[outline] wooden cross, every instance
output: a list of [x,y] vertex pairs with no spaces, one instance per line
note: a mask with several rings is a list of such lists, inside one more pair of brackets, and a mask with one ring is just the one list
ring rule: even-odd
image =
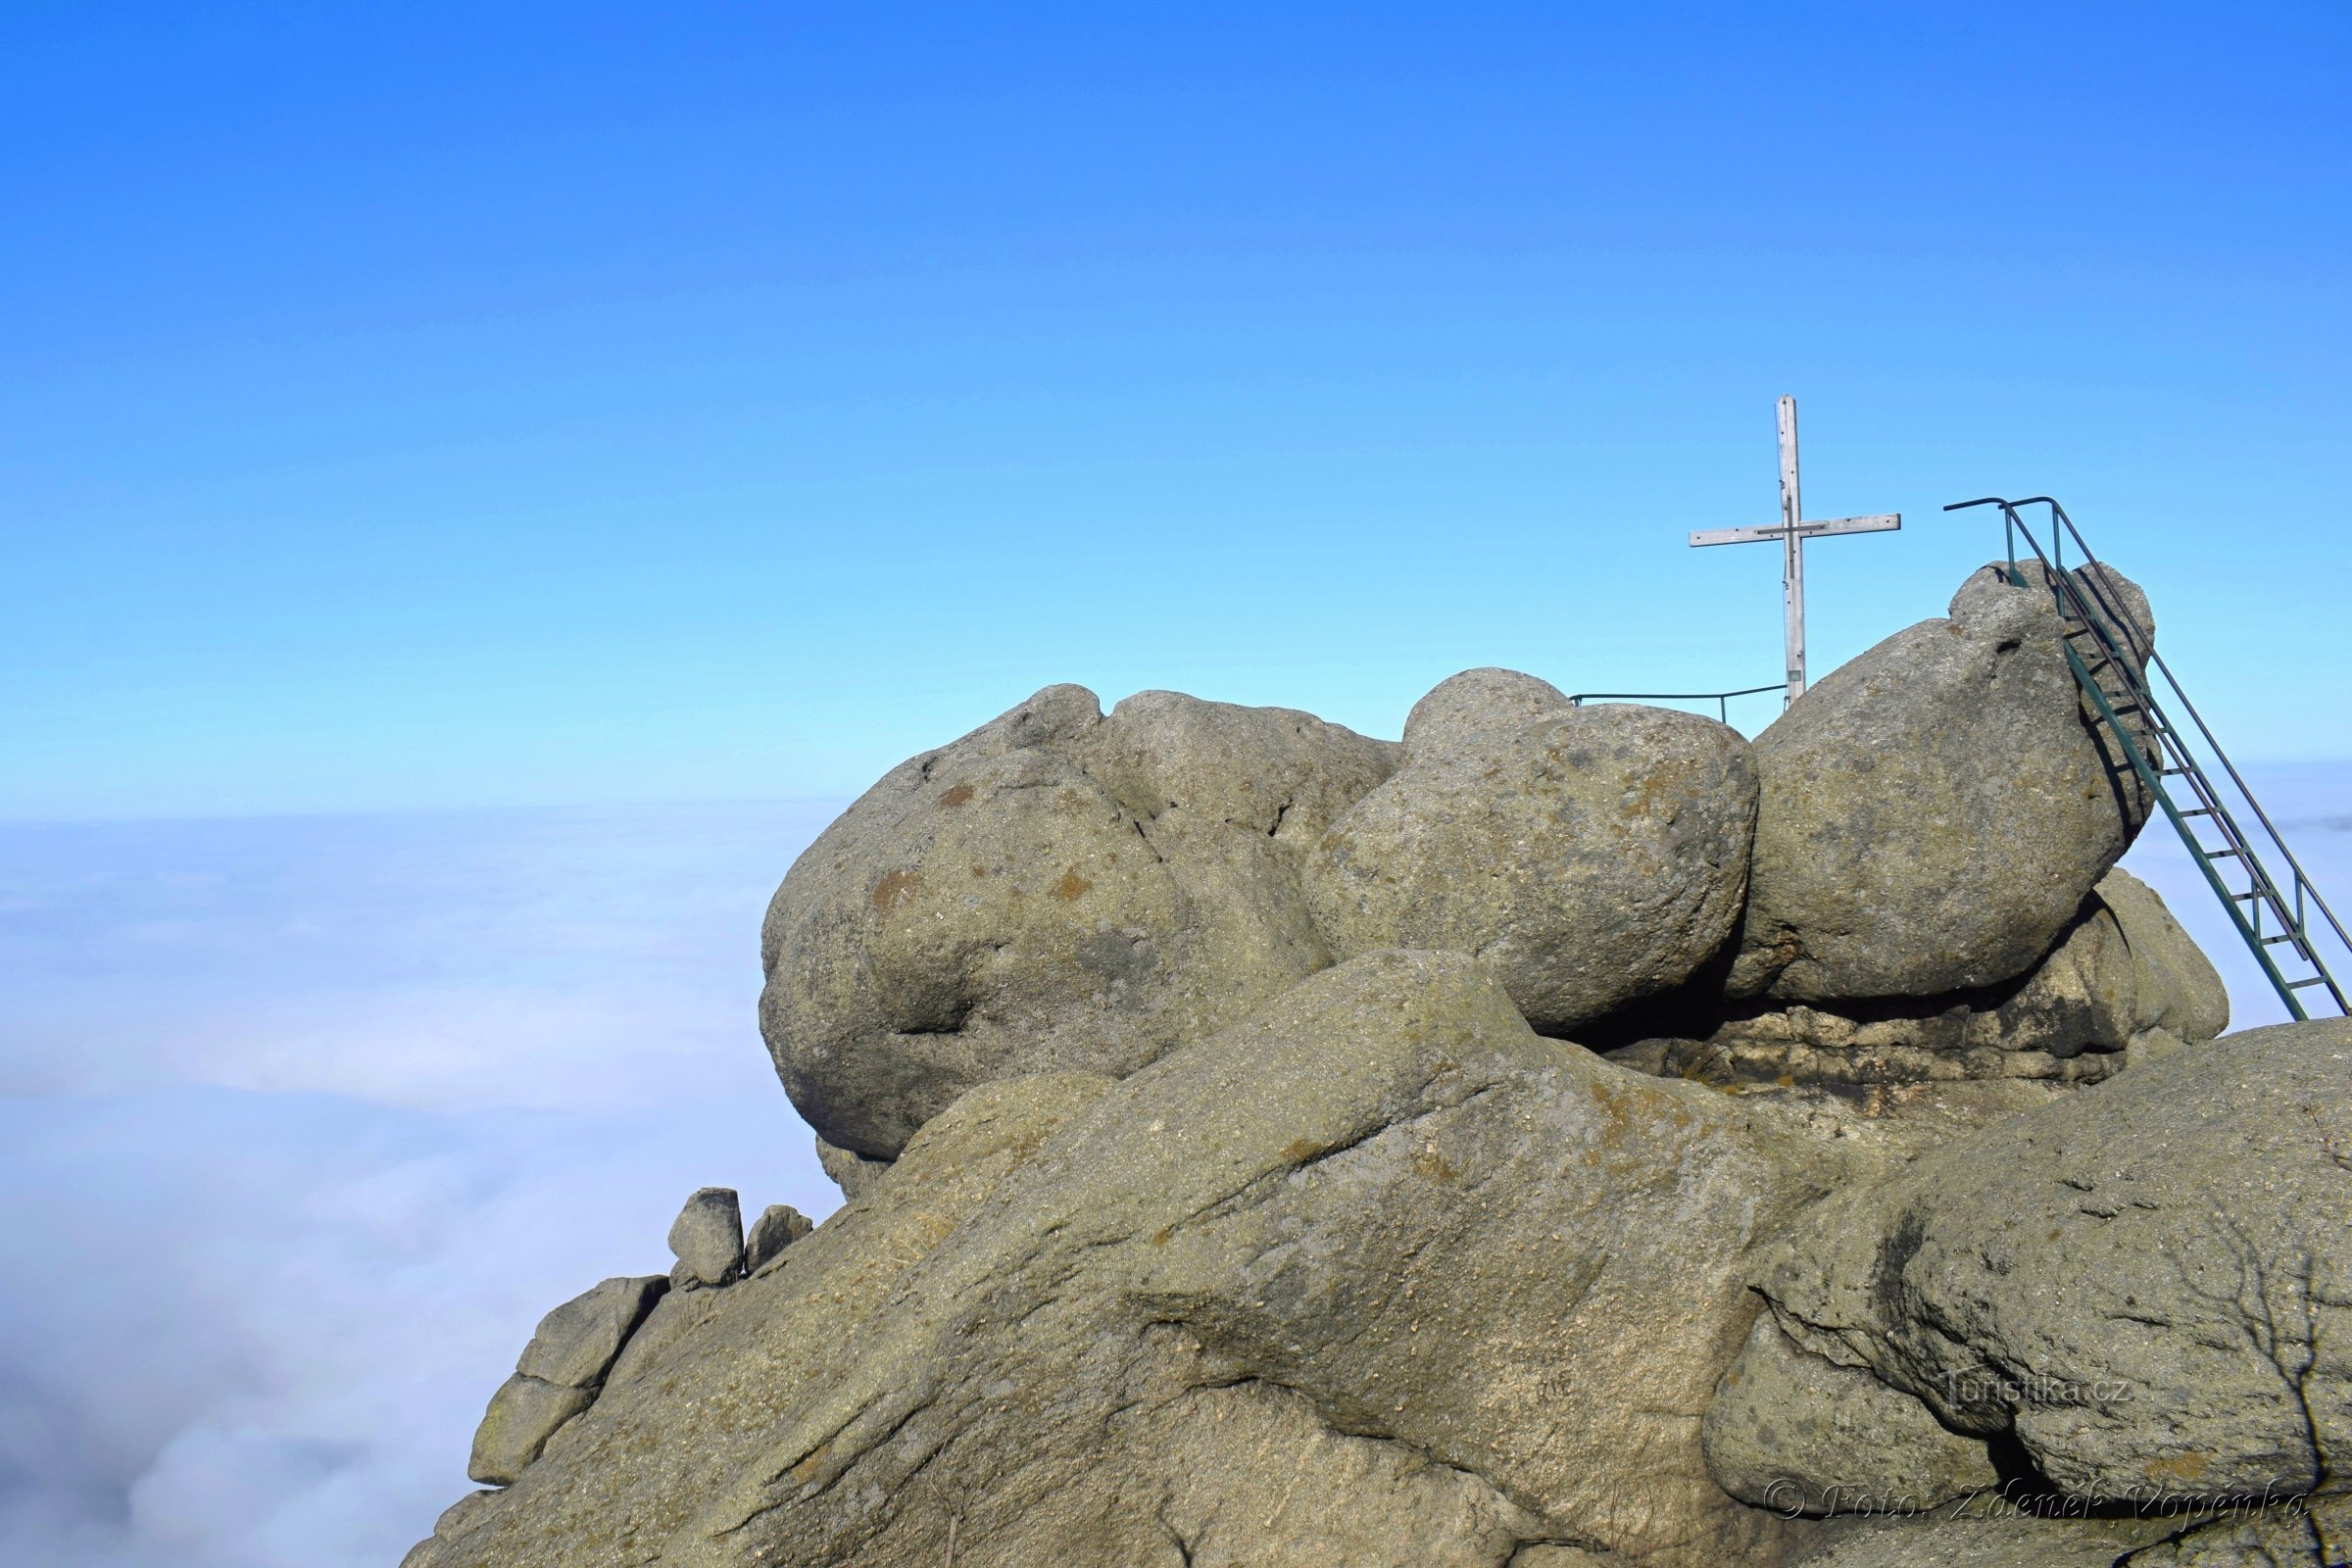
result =
[[1899,529],[1899,513],[1801,522],[1798,471],[1796,415],[1793,397],[1784,395],[1778,401],[1778,419],[1782,519],[1779,525],[1693,531],[1689,536],[1691,547],[1773,541],[1781,541],[1784,551],[1784,593],[1786,643],[1787,704],[1793,704],[1806,688],[1803,567],[1802,546],[1805,539],[1818,536]]

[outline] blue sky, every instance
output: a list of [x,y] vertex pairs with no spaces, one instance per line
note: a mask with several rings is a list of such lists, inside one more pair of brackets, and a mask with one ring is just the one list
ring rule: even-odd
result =
[[2255,758],[2335,756],[2351,685],[2328,634],[2347,565],[2342,441],[2351,411],[2352,15],[2336,4],[1900,7],[139,7],[17,4],[0,26],[1,494],[12,547],[0,587],[1,815],[23,819],[837,795],[1054,679],[1282,703],[1392,734],[1415,695],[1457,667],[1500,662],[1578,689],[1748,686],[1777,667],[1777,570],[1768,549],[1689,552],[1684,530],[1771,517],[1773,396],[1801,398],[1812,512],[1905,511],[1907,529],[1810,551],[1818,667],[1936,610],[1994,531],[1934,509],[1989,490],[2055,492],[2163,607],[2168,648],[2229,740]]
[[[1446,673],[1500,662],[1580,690],[1744,687],[1778,672],[1778,563],[1769,549],[1689,551],[1686,531],[1773,518],[1772,399],[1801,399],[1812,514],[1902,510],[1906,529],[1811,550],[1816,672],[1940,608],[1998,529],[1936,508],[1992,490],[2054,492],[2155,598],[2166,651],[2339,907],[2352,884],[2352,670],[2333,641],[2352,560],[2342,479],[2352,394],[2352,9],[2307,5],[1432,7],[114,5],[19,2],[0,20],[0,1558],[77,1568],[350,1568],[392,1561],[462,1490],[466,1436],[540,1312],[606,1274],[657,1270],[674,1204],[705,1182],[820,1212],[834,1200],[756,1038],[760,909],[799,848],[880,771],[1056,680],[1300,707],[1380,734]],[[2230,975],[2242,1025],[2277,1016],[2181,850],[2151,833],[2132,857]]]

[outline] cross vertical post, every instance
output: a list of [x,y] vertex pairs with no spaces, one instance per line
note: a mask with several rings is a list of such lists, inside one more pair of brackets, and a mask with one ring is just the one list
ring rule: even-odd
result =
[[1795,402],[1789,394],[1778,398],[1777,418],[1784,546],[1784,598],[1787,693],[1785,707],[1802,696],[1806,686],[1802,536],[1796,531],[1801,515]]
[[1753,542],[1780,541],[1784,550],[1784,596],[1786,705],[1792,705],[1807,689],[1804,614],[1803,543],[1808,538],[1836,534],[1900,529],[1900,514],[1876,514],[1813,521],[1802,521],[1795,401],[1786,394],[1777,401],[1782,521],[1777,526],[1692,531],[1688,538],[1692,547]]

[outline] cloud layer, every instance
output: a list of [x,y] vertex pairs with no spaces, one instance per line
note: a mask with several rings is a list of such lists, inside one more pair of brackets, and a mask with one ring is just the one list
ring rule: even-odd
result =
[[460,1494],[470,1428],[542,1311],[607,1274],[664,1270],[667,1220],[693,1187],[715,1182],[820,1215],[838,1200],[766,1064],[753,1022],[759,915],[774,883],[831,808],[748,807],[623,812],[330,818],[0,829],[0,1181],[11,1215],[0,1257],[0,1559],[69,1568],[337,1568],[392,1562]]
[[[69,1568],[356,1568],[390,1564],[467,1485],[462,1471],[471,1427],[542,1311],[604,1276],[664,1269],[666,1224],[687,1191],[711,1182],[821,1214],[837,1200],[765,1061],[754,1025],[759,917],[775,881],[833,809],[817,805],[0,828],[0,1197],[12,1214],[0,1250],[0,1559]],[[2281,1015],[2185,854],[2159,823],[2129,862],[2161,891],[2230,978],[2241,1027]],[[2342,767],[2267,773],[2264,793],[2321,885],[2352,896],[2352,799]]]

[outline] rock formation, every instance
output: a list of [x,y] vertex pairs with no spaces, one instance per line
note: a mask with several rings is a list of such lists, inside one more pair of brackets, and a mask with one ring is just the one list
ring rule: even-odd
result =
[[[1894,1568],[1914,1564],[2342,1564],[2352,1536],[2352,1025],[2316,1023],[2230,1036],[2219,978],[2152,892],[2113,866],[2149,804],[2112,770],[2045,595],[1972,577],[1951,608],[1826,679],[1751,746],[1719,723],[1632,707],[1578,708],[1532,676],[1477,669],[1438,686],[1392,746],[1299,714],[1148,693],[1111,710],[1063,686],[890,773],[794,865],[768,913],[761,1021],[779,1073],[848,1201],[820,1225],[774,1204],[745,1234],[733,1192],[696,1193],[672,1232],[673,1277],[609,1282],[550,1315],[482,1422],[473,1494],[445,1514],[409,1568],[1383,1565],[1477,1568]],[[2145,599],[2110,575],[2107,603],[2152,637]]]
[[774,899],[763,933],[762,1029],[794,1104],[824,1139],[845,1152],[885,1160],[963,1091],[997,1076],[1054,1071],[1133,1072],[1181,1041],[1213,1031],[1332,961],[1298,889],[1298,858],[1336,816],[1389,776],[1396,749],[1297,711],[1233,707],[1163,692],[1131,697],[1106,716],[1082,687],[1053,686],[962,739],[902,764],[866,793],[802,856]]
[[1814,1003],[1839,999],[1930,996],[1998,984],[2020,975],[2045,954],[2144,820],[2148,803],[2083,711],[2083,697],[2062,652],[2066,626],[2044,591],[1991,584],[1981,572],[1954,598],[1951,618],[1922,622],[1885,641],[1812,686],[1755,744],[1761,800],[1741,952],[1731,978],[1732,992]]
[[1465,952],[1488,963],[1531,1024],[1559,1035],[1683,984],[1721,950],[1740,918],[1756,811],[1756,776],[1747,742],[1720,722],[1634,704],[1573,708],[1552,688],[1509,672],[1482,670],[1455,677],[1427,696],[1407,723],[1400,770],[1342,813],[1307,855],[1304,877],[1309,908],[1335,956],[1399,946]]

